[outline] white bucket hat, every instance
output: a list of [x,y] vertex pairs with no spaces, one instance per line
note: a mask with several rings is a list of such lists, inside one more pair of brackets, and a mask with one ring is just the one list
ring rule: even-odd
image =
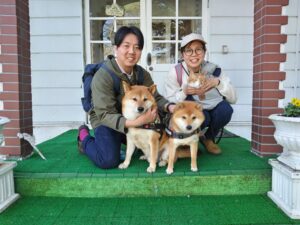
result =
[[201,42],[205,45],[206,43],[204,40],[203,36],[200,34],[192,33],[188,35],[187,35],[182,38],[181,44],[181,48],[185,47],[187,44],[193,41],[197,40]]

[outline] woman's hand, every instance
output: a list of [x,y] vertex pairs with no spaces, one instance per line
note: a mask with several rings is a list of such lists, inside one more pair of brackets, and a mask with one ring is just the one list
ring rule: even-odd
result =
[[206,79],[205,83],[201,86],[204,90],[204,93],[208,91],[213,88],[216,88],[219,84],[220,80],[217,78],[208,78],[210,79]]
[[204,94],[211,89],[217,87],[219,83],[220,82],[218,78],[210,78],[205,80],[205,83],[198,88],[186,87],[186,89],[184,89],[184,93],[187,95],[197,95],[199,96]]

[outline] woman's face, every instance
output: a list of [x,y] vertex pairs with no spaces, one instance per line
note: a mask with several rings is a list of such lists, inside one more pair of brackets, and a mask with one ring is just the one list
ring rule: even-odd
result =
[[141,56],[142,51],[139,47],[138,42],[138,37],[133,34],[129,34],[127,35],[126,35],[123,41],[120,45],[119,47],[115,46],[115,52],[117,59],[117,60],[120,65],[125,71],[127,73],[131,73],[134,65],[138,62]]
[[201,62],[204,60],[205,54],[202,43],[199,41],[194,41],[190,43],[184,48],[183,54],[183,58],[187,65],[189,69],[194,70],[192,71],[197,72],[199,71]]

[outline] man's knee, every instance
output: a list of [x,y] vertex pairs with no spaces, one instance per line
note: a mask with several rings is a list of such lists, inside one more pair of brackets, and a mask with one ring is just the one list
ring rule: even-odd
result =
[[97,166],[102,169],[112,169],[118,167],[119,163],[120,163],[120,159],[118,158],[112,158],[110,159],[104,159],[100,161],[97,162],[96,165]]
[[109,156],[103,157],[100,161],[99,159],[96,163],[96,167],[97,166],[102,169],[112,169],[118,167],[118,166],[120,163],[120,155],[116,156]]

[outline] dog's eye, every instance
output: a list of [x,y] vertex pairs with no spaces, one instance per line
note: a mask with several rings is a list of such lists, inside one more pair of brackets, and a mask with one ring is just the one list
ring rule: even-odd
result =
[[184,116],[181,118],[185,120],[187,118]]
[[196,116],[194,116],[193,115],[192,120],[195,120],[196,118]]
[[149,99],[146,98],[144,98],[144,102],[145,102]]
[[137,97],[136,99],[134,96],[133,101],[137,101]]

